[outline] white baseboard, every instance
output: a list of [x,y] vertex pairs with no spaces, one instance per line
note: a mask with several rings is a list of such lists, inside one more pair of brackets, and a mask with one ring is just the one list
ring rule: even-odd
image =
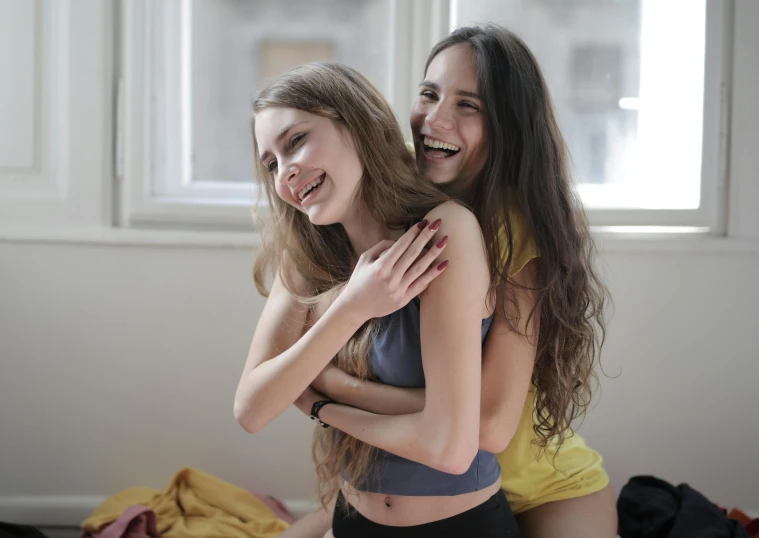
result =
[[[26,495],[22,496],[0,496],[0,521],[44,527],[79,527],[81,522],[89,516],[107,497],[101,496],[45,496]],[[293,516],[298,518],[315,509],[318,505],[314,501],[305,499],[284,500],[285,505]]]

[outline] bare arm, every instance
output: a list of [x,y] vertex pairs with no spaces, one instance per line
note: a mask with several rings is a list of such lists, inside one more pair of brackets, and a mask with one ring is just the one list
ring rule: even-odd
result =
[[437,208],[430,216],[430,220],[442,215],[444,224],[438,234],[451,237],[447,253],[450,265],[444,274],[431,283],[423,296],[421,306],[421,332],[422,358],[427,386],[423,410],[414,413],[394,416],[380,415],[341,405],[325,405],[320,414],[322,420],[363,441],[403,457],[449,473],[463,473],[468,469],[478,449],[481,357],[481,322],[488,286],[487,261],[482,242],[471,238],[480,237],[479,227],[473,215],[459,206],[449,203]]
[[234,412],[237,420],[245,430],[252,433],[258,431],[292,404],[338,351],[361,326],[361,319],[353,316],[339,299],[333,303],[311,329],[304,334],[307,313],[307,309],[291,295],[277,274],[271,292],[257,325],[235,397]]
[[425,401],[425,388],[412,388],[400,387],[377,382],[359,379],[345,372],[331,363],[319,375],[312,384],[316,390],[337,402],[377,414],[390,415],[402,415],[420,412],[424,409]]
[[[335,301],[330,304],[315,324],[306,330],[307,309],[289,292],[277,275],[256,329],[245,366],[236,392],[234,410],[237,420],[245,430],[252,433],[258,431],[280,414],[297,399],[366,320],[390,314],[406,304],[428,286],[442,272],[436,267],[429,267],[445,247],[444,243],[422,253],[423,247],[435,233],[424,225],[411,227],[398,241],[383,241],[360,256],[349,281]],[[305,280],[296,275],[295,287],[306,289]]]
[[[515,317],[519,307],[519,321],[515,332],[504,319],[497,313],[486,341],[483,355],[479,447],[494,454],[505,450],[518,427],[528,392],[534,365],[539,326],[539,311],[535,312],[528,328],[526,319],[534,304],[534,292],[528,289],[513,288],[514,303],[507,303],[508,315]],[[411,389],[358,379],[333,366],[328,366],[317,378],[312,386],[338,402],[378,414],[395,415],[416,413],[423,410],[425,403],[424,388]],[[513,277],[514,281],[528,288],[534,287],[539,259],[534,259]]]
[[[505,450],[518,428],[529,390],[535,362],[539,330],[540,311],[536,309],[528,326],[527,319],[534,306],[536,297],[534,291],[514,286],[511,290],[513,300],[505,303],[506,313],[510,319],[518,319],[514,331],[502,316],[496,315],[485,345],[484,354],[481,412],[480,448],[496,454]],[[516,283],[529,288],[535,288],[539,259],[532,259],[512,280]]]

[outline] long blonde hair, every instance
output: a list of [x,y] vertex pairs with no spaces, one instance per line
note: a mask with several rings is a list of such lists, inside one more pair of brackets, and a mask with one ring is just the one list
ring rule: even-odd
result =
[[[265,86],[253,103],[254,149],[259,181],[263,186],[272,215],[262,221],[263,248],[255,263],[254,276],[257,288],[265,296],[269,295],[265,282],[269,271],[277,271],[288,290],[305,304],[311,306],[325,294],[347,283],[360,253],[354,252],[344,228],[339,224],[315,227],[306,215],[280,199],[276,194],[272,173],[262,165],[255,138],[255,114],[268,107],[290,108],[329,118],[350,134],[364,169],[356,200],[375,219],[391,228],[406,230],[436,206],[448,198],[420,176],[412,156],[407,149],[397,121],[380,92],[361,74],[347,66],[331,63],[316,63],[294,68]],[[319,496],[325,505],[339,490],[341,475],[357,487],[366,479],[377,449],[346,434],[329,429],[316,428],[313,451],[319,479]],[[340,351],[334,360],[341,369],[361,379],[370,379],[370,353],[377,322],[369,320]],[[295,274],[306,285],[295,286]]]

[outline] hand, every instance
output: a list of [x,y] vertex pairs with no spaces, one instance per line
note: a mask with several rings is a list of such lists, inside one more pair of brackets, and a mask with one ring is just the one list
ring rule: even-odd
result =
[[338,300],[349,305],[355,314],[364,320],[386,316],[402,308],[423,291],[433,279],[440,275],[447,265],[448,261],[429,267],[439,256],[447,244],[447,235],[429,249],[425,249],[426,245],[434,236],[440,225],[440,219],[427,226],[426,220],[411,228],[398,241],[382,241],[361,255],[350,280]]

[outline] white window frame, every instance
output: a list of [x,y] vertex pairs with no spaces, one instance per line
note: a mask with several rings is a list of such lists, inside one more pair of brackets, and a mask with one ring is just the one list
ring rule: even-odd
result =
[[[187,71],[162,61],[162,52],[176,58],[188,50],[187,37],[181,30],[188,27],[189,0],[157,2],[149,0],[131,0],[122,3],[122,76],[119,86],[118,174],[121,179],[121,225],[135,227],[152,227],[156,226],[251,229],[251,211],[258,197],[255,186],[212,181],[206,182],[190,181],[188,150],[191,146]],[[388,88],[382,88],[399,118],[405,134],[410,136],[407,120],[413,99],[414,87],[422,73],[424,59],[429,48],[448,31],[449,0],[425,0],[421,2],[390,0],[390,37],[391,49],[388,59]],[[165,147],[159,147],[153,137],[156,129],[164,135],[159,138],[169,141]],[[155,72],[165,72],[164,80],[155,79]],[[178,104],[172,106],[176,95],[183,95]],[[150,123],[150,118],[156,118],[156,126]]]
[[21,28],[21,32],[32,31],[32,57],[24,54],[27,50],[11,51],[16,56],[10,60],[26,65],[33,89],[31,99],[32,147],[28,149],[33,158],[28,165],[13,166],[0,162],[0,228],[7,230],[37,228],[89,228],[110,225],[111,191],[113,173],[111,160],[113,52],[112,24],[113,18],[112,3],[99,0],[31,0],[22,7],[32,12],[31,29]]
[[721,0],[706,0],[706,22],[703,111],[702,149],[699,208],[679,210],[663,209],[586,209],[589,221],[593,227],[604,228],[637,227],[640,231],[646,227],[657,232],[656,227],[667,227],[675,232],[679,226],[683,232],[694,231],[720,236],[725,235],[727,231],[728,168],[728,156],[732,38],[732,2]]

